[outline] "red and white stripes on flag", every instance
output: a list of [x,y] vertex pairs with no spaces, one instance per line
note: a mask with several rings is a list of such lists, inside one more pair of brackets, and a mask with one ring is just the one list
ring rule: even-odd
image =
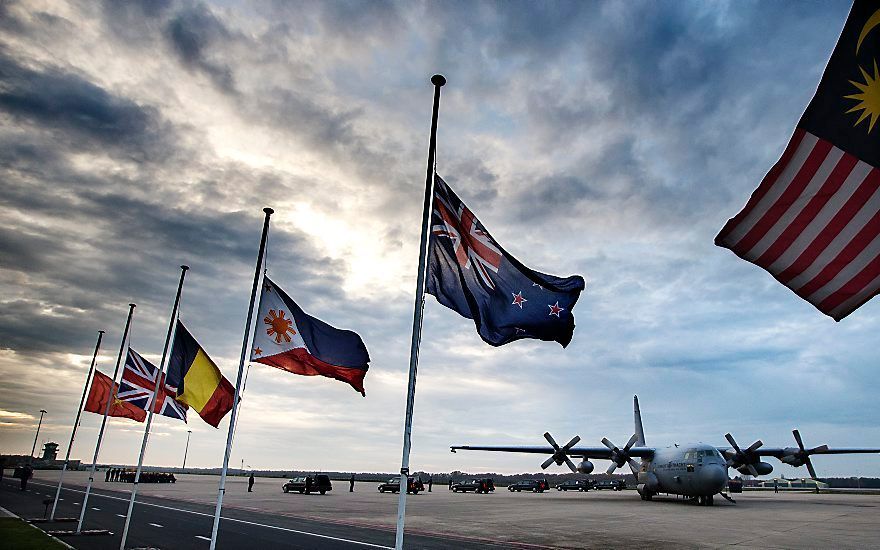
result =
[[880,291],[880,170],[866,163],[799,127],[780,159],[765,177],[742,211],[728,221],[715,240],[716,244],[731,250],[740,257],[765,269],[783,284],[824,313],[839,321]]

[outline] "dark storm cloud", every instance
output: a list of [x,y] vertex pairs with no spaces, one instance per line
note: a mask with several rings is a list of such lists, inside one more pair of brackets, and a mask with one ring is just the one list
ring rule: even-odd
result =
[[18,300],[12,301],[0,302],[0,349],[10,349],[25,353],[37,351],[42,353],[55,351],[60,352],[71,351],[71,347],[82,341],[84,334],[82,322],[83,311],[70,308],[55,307],[49,312],[43,303],[31,300]]
[[354,43],[361,43],[381,39],[387,39],[396,32],[401,31],[402,17],[401,5],[389,0],[375,0],[367,2],[351,0],[334,2],[321,2],[316,5],[309,2],[300,3],[297,11],[312,7],[317,7],[320,13],[319,18],[327,33]]
[[203,4],[195,4],[174,14],[165,28],[165,35],[175,54],[186,67],[203,73],[209,77],[217,87],[226,92],[231,93],[235,91],[235,81],[232,69],[226,64],[215,59],[215,51],[223,49],[233,35],[220,20]]
[[51,265],[50,258],[67,250],[67,246],[65,242],[56,239],[43,233],[26,233],[19,227],[8,227],[0,224],[0,256],[6,265],[5,269],[10,269],[12,265],[17,265],[28,270],[42,271]]
[[106,148],[133,158],[148,158],[165,153],[166,128],[156,110],[116,95],[78,75],[50,66],[30,68],[13,59],[5,49],[0,49],[0,109],[18,122],[25,122],[41,129],[71,135],[70,145],[86,148]]

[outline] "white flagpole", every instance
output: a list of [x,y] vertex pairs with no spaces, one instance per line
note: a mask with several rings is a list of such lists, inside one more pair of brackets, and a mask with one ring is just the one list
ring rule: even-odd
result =
[[113,389],[122,359],[123,355],[127,348],[130,327],[134,309],[136,305],[133,303],[129,304],[130,309],[126,323],[113,375],[111,379],[111,391],[106,404],[98,437],[89,476],[76,531],[77,534],[81,533],[89,496],[96,469],[96,465],[111,404],[114,398]]
[[441,75],[437,74],[430,79],[434,87],[433,107],[427,170],[420,241],[419,262],[412,333],[406,413],[403,438],[402,462],[400,472],[400,484],[395,546],[396,550],[402,550],[403,546],[406,500],[409,472],[409,458],[411,446],[411,436],[418,358],[421,335],[424,302],[427,242],[432,203],[435,166],[436,135],[439,110],[440,90],[447,80]]
[[250,337],[254,303],[257,291],[260,285],[261,269],[264,257],[270,217],[275,211],[269,207],[263,209],[265,215],[249,306],[243,340],[242,347],[235,388],[233,407],[231,413],[226,446],[220,480],[217,500],[214,517],[210,545],[210,550],[215,550],[217,538],[228,467],[240,398],[239,392],[242,384],[243,372],[248,350],[248,342]]
[[187,265],[180,265],[181,273],[178,287],[172,311],[168,329],[152,398],[148,398],[148,413],[138,463],[132,488],[122,536],[120,544],[120,550],[125,550],[125,546],[138,487],[140,475],[142,470],[143,460],[149,436],[151,424],[158,399],[159,392],[163,382],[167,354],[176,323],[180,299],[186,273],[189,268]]
[[97,359],[104,331],[100,329],[93,356],[84,386],[79,407],[77,411],[65,457],[54,499],[51,513],[49,517],[49,522],[54,521],[56,511],[65,472],[68,466],[71,452],[83,407]]

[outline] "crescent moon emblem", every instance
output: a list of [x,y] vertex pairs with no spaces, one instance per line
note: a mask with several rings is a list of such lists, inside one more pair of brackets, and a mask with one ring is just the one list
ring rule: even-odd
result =
[[880,8],[875,13],[869,17],[867,21],[860,34],[857,44],[856,51],[857,56],[862,43],[864,39],[867,35],[872,29],[880,24]]

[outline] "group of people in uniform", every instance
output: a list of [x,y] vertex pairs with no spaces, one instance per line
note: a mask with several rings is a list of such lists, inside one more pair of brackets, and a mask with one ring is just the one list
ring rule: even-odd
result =
[[[120,482],[133,483],[135,478],[136,470],[131,470],[119,468],[111,468],[106,471],[105,482]],[[157,472],[142,472],[139,481],[143,483],[175,483],[176,479],[173,473]]]

